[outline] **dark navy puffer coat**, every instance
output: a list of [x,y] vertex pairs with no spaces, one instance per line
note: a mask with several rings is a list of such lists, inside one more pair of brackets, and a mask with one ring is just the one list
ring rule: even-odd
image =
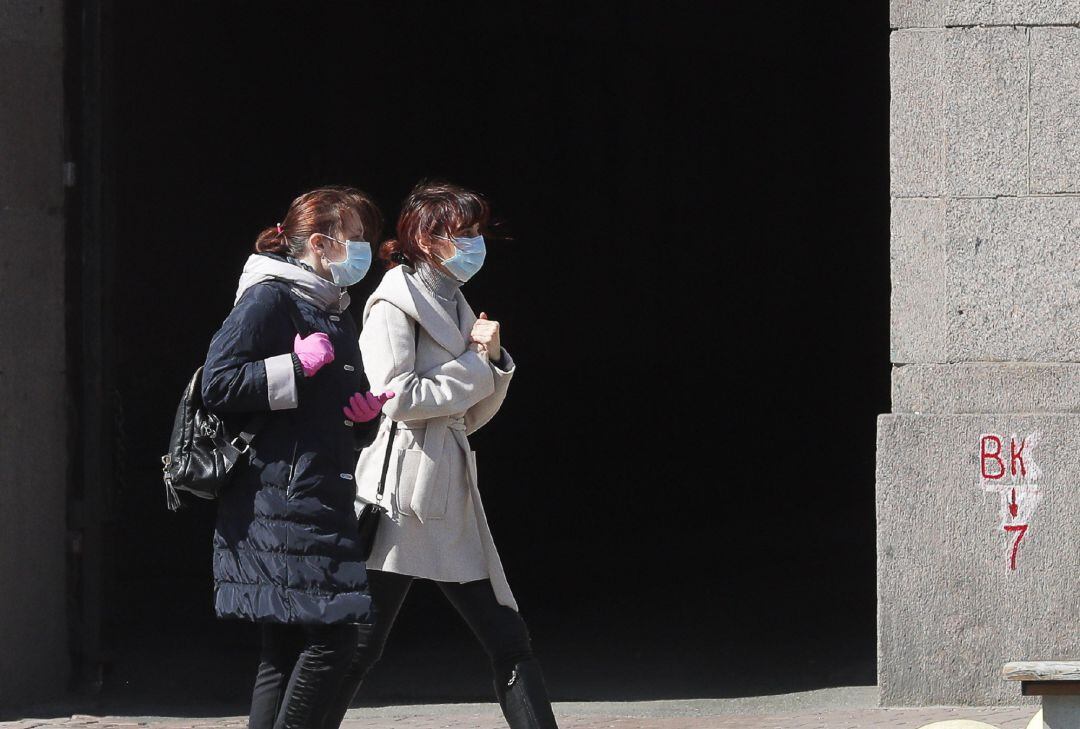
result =
[[[236,433],[256,412],[270,413],[253,441],[254,458],[239,463],[220,498],[213,544],[215,609],[218,616],[281,623],[312,623],[369,622],[370,603],[365,566],[358,554],[353,475],[357,448],[370,428],[367,424],[350,424],[342,410],[351,394],[368,390],[362,371],[356,324],[348,313],[326,310],[292,294],[288,281],[259,282],[245,291],[212,340],[204,367],[202,393],[206,408],[223,416]],[[310,331],[326,332],[333,345],[336,358],[308,379],[297,373],[291,353],[297,331],[289,312],[290,297]]]

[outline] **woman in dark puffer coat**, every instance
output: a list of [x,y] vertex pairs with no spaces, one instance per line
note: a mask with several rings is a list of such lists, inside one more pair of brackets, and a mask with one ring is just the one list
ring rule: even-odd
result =
[[241,276],[234,307],[211,342],[203,371],[202,398],[207,409],[224,417],[235,433],[256,414],[269,413],[253,441],[250,456],[239,463],[220,499],[213,542],[216,615],[260,622],[263,648],[253,694],[249,725],[250,729],[320,728],[328,699],[333,696],[370,619],[366,568],[360,557],[354,509],[356,450],[365,444],[387,394],[372,396],[362,370],[356,325],[349,313],[346,287],[362,279],[371,261],[370,240],[377,240],[382,217],[365,194],[349,188],[323,188],[294,199],[283,222],[262,232]]

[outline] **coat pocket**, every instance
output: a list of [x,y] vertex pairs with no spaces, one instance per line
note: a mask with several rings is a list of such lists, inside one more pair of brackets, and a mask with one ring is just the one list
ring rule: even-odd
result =
[[415,488],[422,450],[417,449],[394,449],[395,481],[393,495],[396,510],[401,513],[412,516],[414,515],[411,504]]
[[422,521],[445,519],[448,509],[449,499],[452,485],[460,481],[463,475],[463,466],[460,449],[453,447],[447,447],[438,462],[434,464],[434,469],[423,471],[416,480],[410,503],[412,512]]
[[434,471],[420,469],[424,452],[419,449],[403,450],[399,474],[395,491],[398,509],[401,513],[419,518],[423,521],[443,519],[447,512],[451,481],[452,459],[444,457],[435,466]]

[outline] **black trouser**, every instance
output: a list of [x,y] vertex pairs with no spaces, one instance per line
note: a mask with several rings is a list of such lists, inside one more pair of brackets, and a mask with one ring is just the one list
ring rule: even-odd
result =
[[253,692],[248,729],[321,729],[327,709],[342,688],[342,682],[355,654],[364,627],[356,624],[310,625],[266,623],[261,625],[262,646],[258,671]]
[[[533,655],[528,630],[519,612],[498,603],[490,581],[481,580],[465,583],[435,582],[479,640],[491,661],[496,694],[512,729],[551,729],[556,727],[540,668]],[[328,709],[323,729],[337,729],[365,676],[381,656],[387,639],[414,578],[410,576],[368,569],[369,587],[373,602],[374,625],[355,653],[333,705]]]

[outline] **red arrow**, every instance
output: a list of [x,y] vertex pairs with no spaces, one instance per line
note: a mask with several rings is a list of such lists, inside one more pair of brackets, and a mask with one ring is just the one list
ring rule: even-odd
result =
[[1018,512],[1018,506],[1016,502],[1016,491],[1014,487],[1011,491],[1011,501],[1008,506],[1009,506],[1009,510],[1012,517],[1016,517]]

